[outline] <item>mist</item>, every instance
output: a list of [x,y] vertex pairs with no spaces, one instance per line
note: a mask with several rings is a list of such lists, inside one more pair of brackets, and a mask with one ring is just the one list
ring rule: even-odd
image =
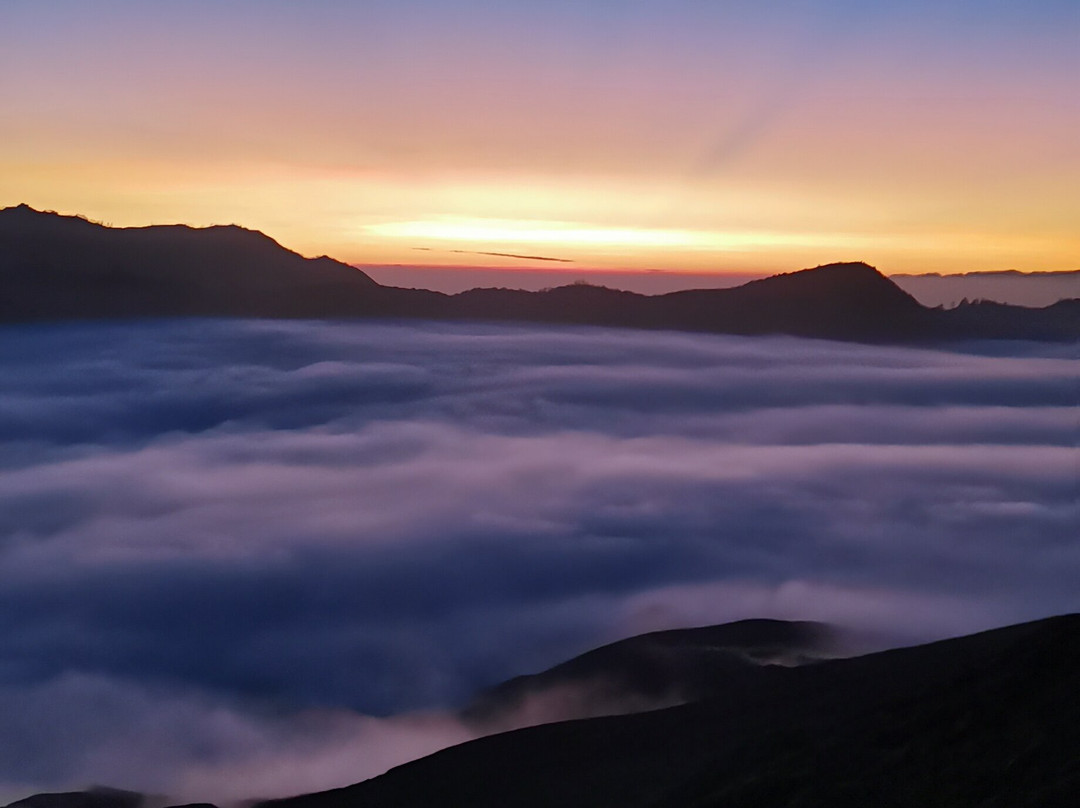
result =
[[975,344],[944,350],[654,332],[475,325],[194,320],[190,321],[5,327],[0,338],[0,714],[0,797],[99,783],[219,802],[341,786],[477,734],[452,716],[475,690],[640,631],[759,617],[826,620],[861,632],[881,645],[904,645],[1078,609],[1080,572],[1075,347],[1021,343]]

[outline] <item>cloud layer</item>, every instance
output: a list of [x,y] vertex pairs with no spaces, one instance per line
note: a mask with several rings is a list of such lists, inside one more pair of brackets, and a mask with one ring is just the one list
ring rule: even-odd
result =
[[5,328],[0,346],[0,714],[0,793],[101,782],[218,800],[342,785],[469,735],[438,712],[457,706],[476,688],[549,665],[597,644],[644,630],[760,616],[833,620],[882,643],[929,639],[1079,608],[1077,381],[1072,346],[972,345],[962,352],[856,346],[791,339],[483,326],[193,321]]

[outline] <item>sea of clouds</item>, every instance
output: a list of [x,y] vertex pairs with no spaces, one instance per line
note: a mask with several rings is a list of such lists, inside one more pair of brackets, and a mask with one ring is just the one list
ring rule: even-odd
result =
[[193,800],[282,795],[343,785],[476,734],[451,716],[475,689],[550,665],[606,641],[653,629],[762,617],[828,620],[856,630],[870,643],[900,645],[1080,609],[1080,529],[1076,346],[1000,343],[941,350],[655,332],[473,325],[198,321],[17,326],[0,329],[0,799],[103,782]]

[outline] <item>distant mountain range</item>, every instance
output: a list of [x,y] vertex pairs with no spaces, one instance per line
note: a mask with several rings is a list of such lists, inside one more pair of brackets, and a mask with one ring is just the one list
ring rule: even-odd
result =
[[[528,693],[602,681],[618,684],[622,694],[696,693],[687,704],[635,713],[555,722],[484,737],[398,767],[381,776],[345,788],[255,804],[253,808],[429,808],[436,805],[481,808],[749,808],[753,806],[827,808],[978,806],[1009,808],[1074,808],[1080,785],[1080,615],[1067,615],[919,646],[847,658],[821,659],[832,647],[832,634],[821,624],[753,620],[719,626],[644,635],[600,648],[535,676],[514,680],[482,695],[471,709],[503,709]],[[36,795],[9,808],[144,808],[149,803],[130,792],[98,791]]]
[[[447,293],[455,293],[481,286],[508,286],[535,291],[565,285],[577,280],[648,295],[655,295],[691,289],[729,288],[766,277],[767,273],[743,271],[710,272],[677,270],[631,270],[591,269],[569,264],[558,268],[514,265],[499,267],[478,266],[353,264],[382,285],[430,289]],[[930,272],[918,274],[888,272],[887,277],[925,306],[952,308],[964,301],[984,300],[1029,307],[1046,307],[1063,299],[1080,298],[1080,270],[1038,271],[999,270],[944,274]]]
[[1060,340],[1080,339],[1080,300],[1068,300],[1040,309],[972,302],[949,310],[927,308],[870,266],[860,263],[833,264],[753,281],[734,288],[692,290],[649,296],[581,283],[538,292],[502,289],[476,289],[453,295],[379,285],[360,270],[327,257],[308,259],[288,250],[261,233],[234,226],[199,228],[178,225],[112,229],[80,218],[39,211],[22,205],[0,210],[0,322],[108,318],[174,317],[179,316],[347,318],[365,317],[560,323],[747,334],[778,334],[874,342],[926,342],[990,338]]
[[1045,307],[1063,299],[1080,298],[1080,270],[1044,272],[1023,272],[1015,270],[981,271],[944,275],[936,273],[914,274],[891,274],[890,279],[925,305],[953,307],[965,300],[987,300],[1031,307]]

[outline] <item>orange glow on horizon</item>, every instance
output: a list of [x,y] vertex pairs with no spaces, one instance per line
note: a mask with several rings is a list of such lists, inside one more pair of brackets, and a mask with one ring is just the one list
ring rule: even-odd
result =
[[850,36],[829,40],[837,26],[804,3],[785,16],[750,5],[644,3],[632,13],[614,3],[608,11],[622,28],[591,29],[559,5],[510,6],[503,15],[472,10],[463,24],[440,3],[413,17],[393,3],[377,13],[366,4],[334,4],[301,19],[277,4],[247,15],[223,3],[208,27],[175,9],[147,9],[144,17],[70,9],[87,30],[76,36],[28,3],[21,28],[0,26],[0,47],[9,69],[0,110],[0,206],[24,203],[119,225],[233,223],[259,230],[298,252],[369,265],[554,266],[596,269],[779,273],[838,260],[863,260],[888,273],[1063,270],[1080,268],[1080,153],[1080,107],[1071,102],[1080,57],[1062,25],[1039,27],[1033,15],[999,23],[1011,46],[1005,50],[984,30],[925,9],[939,27],[895,19],[883,8],[858,15]]

